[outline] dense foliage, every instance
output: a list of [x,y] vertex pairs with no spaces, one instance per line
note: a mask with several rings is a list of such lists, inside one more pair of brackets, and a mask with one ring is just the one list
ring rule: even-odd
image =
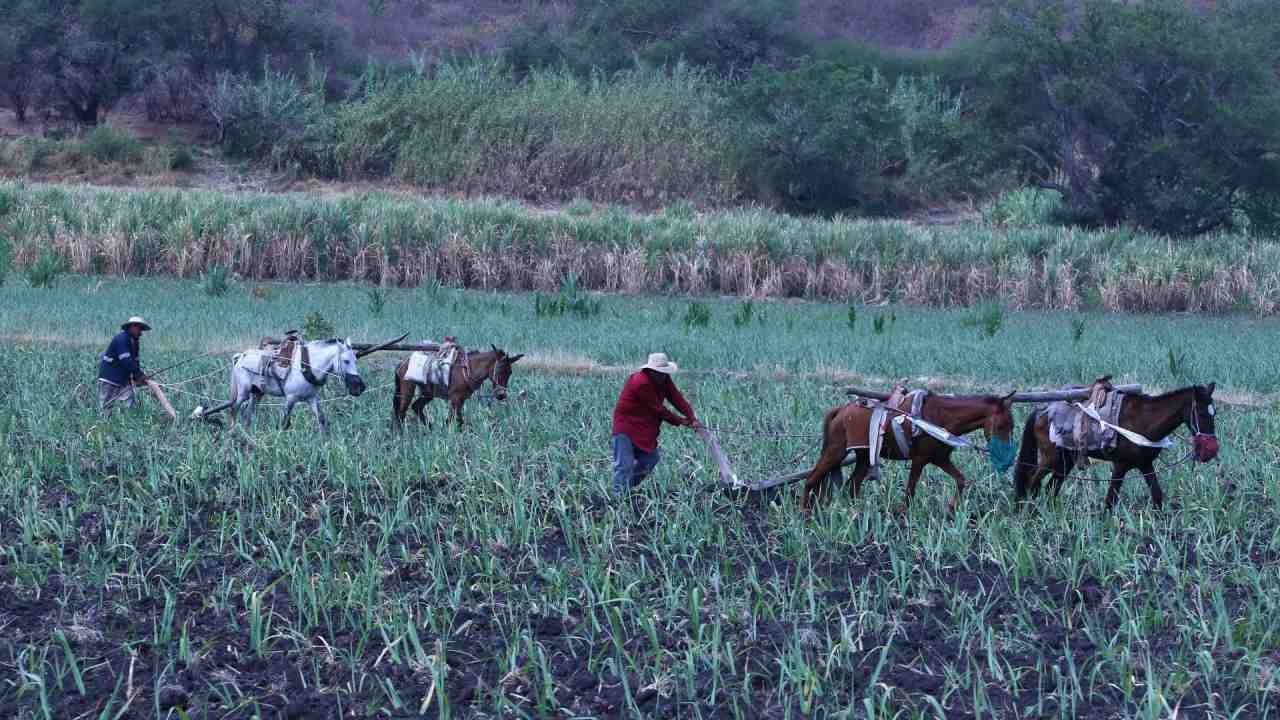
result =
[[[391,178],[437,189],[507,194],[535,200],[587,199],[654,207],[684,200],[711,207],[756,202],[793,212],[881,216],[978,197],[1027,184],[1058,190],[1063,200],[1057,220],[1086,225],[1131,225],[1179,236],[1225,228],[1270,234],[1280,221],[1280,9],[1270,0],[1224,0],[1207,9],[1178,0],[994,0],[972,39],[932,53],[907,53],[842,41],[819,41],[794,0],[648,1],[533,3],[493,56],[460,60],[414,55],[411,61],[355,68],[329,3],[319,0],[138,3],[134,0],[0,1],[0,91],[21,122],[36,110],[92,125],[124,99],[137,99],[153,118],[201,117],[229,156],[266,161],[280,171],[347,179]],[[953,1],[934,10],[893,6],[900,19],[965,9]],[[384,14],[409,1],[384,0],[373,5]]]
[[[1239,234],[1211,233],[1170,246],[1168,239],[1123,228],[1100,230],[1068,229],[1045,225],[1060,205],[1051,193],[1028,191],[1008,194],[984,208],[984,220],[942,228],[900,221],[804,218],[754,209],[694,214],[680,204],[656,214],[640,214],[579,200],[562,213],[506,201],[406,197],[381,193],[279,194],[85,188],[0,183],[0,237],[9,238],[16,267],[22,270],[41,260],[52,239],[68,270],[84,274],[197,276],[214,264],[249,279],[362,280],[385,286],[449,285],[490,290],[560,291],[568,310],[582,291],[735,295],[745,297],[803,297],[955,307],[997,301],[1019,308],[1135,312],[1280,313],[1280,243]],[[572,293],[562,282],[572,275]]]

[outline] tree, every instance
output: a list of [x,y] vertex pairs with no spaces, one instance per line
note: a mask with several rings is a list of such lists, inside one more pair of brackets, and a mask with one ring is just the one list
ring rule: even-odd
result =
[[1280,133],[1273,119],[1280,110],[1280,85],[1274,68],[1275,50],[1266,46],[1267,33],[1251,28],[1236,3],[1200,13],[1181,0],[1137,0],[1132,3],[1096,0],[1073,3],[1062,0],[1004,0],[995,14],[989,32],[990,124],[1010,138],[1011,147],[1023,155],[1022,170],[1040,184],[1062,192],[1068,220],[1089,224],[1129,223],[1172,234],[1196,234],[1232,224],[1238,199],[1244,194],[1273,192],[1268,167],[1280,145]]
[[44,85],[44,77],[38,68],[47,57],[53,36],[53,17],[48,4],[25,0],[0,0],[0,100],[10,107],[19,123],[26,123],[29,111],[39,102]]

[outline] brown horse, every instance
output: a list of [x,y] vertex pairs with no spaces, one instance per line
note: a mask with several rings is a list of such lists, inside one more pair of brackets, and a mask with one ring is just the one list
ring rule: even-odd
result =
[[[1197,461],[1208,462],[1216,457],[1219,447],[1215,432],[1215,413],[1212,396],[1216,384],[1190,386],[1158,396],[1136,394],[1128,396],[1121,408],[1117,425],[1155,442],[1162,441],[1181,426],[1186,424],[1193,436],[1193,455]],[[1037,494],[1043,477],[1052,473],[1051,484],[1056,498],[1065,479],[1080,458],[1077,451],[1058,448],[1050,441],[1048,412],[1037,410],[1026,421],[1014,475],[1015,495],[1019,502]],[[1105,509],[1111,509],[1117,500],[1126,474],[1132,469],[1139,469],[1147,483],[1153,506],[1158,509],[1162,506],[1163,492],[1154,470],[1154,462],[1163,448],[1144,447],[1117,433],[1116,446],[1104,450],[1087,452],[1088,457],[1112,463],[1111,481],[1105,500]]]
[[[856,453],[856,462],[850,487],[851,496],[858,497],[863,482],[871,468],[870,453],[866,446],[873,409],[855,402],[828,411],[823,421],[823,445],[819,459],[807,477],[800,497],[800,510],[809,510],[811,497],[829,475],[836,474],[850,450]],[[996,437],[1012,451],[1011,436],[1013,428],[1012,395],[1002,397],[991,395],[927,395],[920,412],[921,419],[943,428],[957,437],[982,428],[989,441]],[[922,472],[927,465],[936,465],[955,480],[956,491],[948,506],[952,513],[957,508],[966,485],[966,478],[950,459],[954,447],[925,433],[913,439],[905,457],[889,432],[881,449],[880,458],[911,461],[904,502],[899,506],[899,512],[905,512],[913,497]],[[897,407],[905,410],[905,404]]]
[[408,357],[399,364],[396,371],[396,386],[393,399],[393,426],[398,431],[402,429],[404,418],[411,404],[417,419],[424,425],[430,425],[423,409],[434,398],[448,399],[451,410],[447,421],[456,419],[459,429],[464,425],[462,409],[464,403],[487,381],[491,381],[494,387],[494,397],[500,401],[505,400],[508,394],[508,385],[512,372],[512,366],[522,358],[523,354],[511,356],[492,344],[492,351],[476,353],[461,349],[457,360],[450,369],[448,388],[418,383],[405,377],[409,364]]

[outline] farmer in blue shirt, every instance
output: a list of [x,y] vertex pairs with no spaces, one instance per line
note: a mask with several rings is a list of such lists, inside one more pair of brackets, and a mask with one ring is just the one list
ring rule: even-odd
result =
[[100,411],[104,416],[108,415],[113,404],[123,403],[130,408],[138,404],[135,386],[148,386],[172,418],[173,412],[167,401],[159,390],[142,371],[140,361],[140,339],[143,333],[152,329],[141,317],[133,316],[123,324],[119,333],[114,336],[105,352],[101,355],[98,371],[98,391]]

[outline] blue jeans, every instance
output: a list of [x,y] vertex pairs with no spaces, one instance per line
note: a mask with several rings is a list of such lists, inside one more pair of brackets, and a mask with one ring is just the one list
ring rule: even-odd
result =
[[660,454],[656,447],[652,454],[636,448],[629,437],[623,434],[614,434],[611,441],[613,456],[613,492],[617,495],[622,495],[640,484],[651,472],[660,460]]

